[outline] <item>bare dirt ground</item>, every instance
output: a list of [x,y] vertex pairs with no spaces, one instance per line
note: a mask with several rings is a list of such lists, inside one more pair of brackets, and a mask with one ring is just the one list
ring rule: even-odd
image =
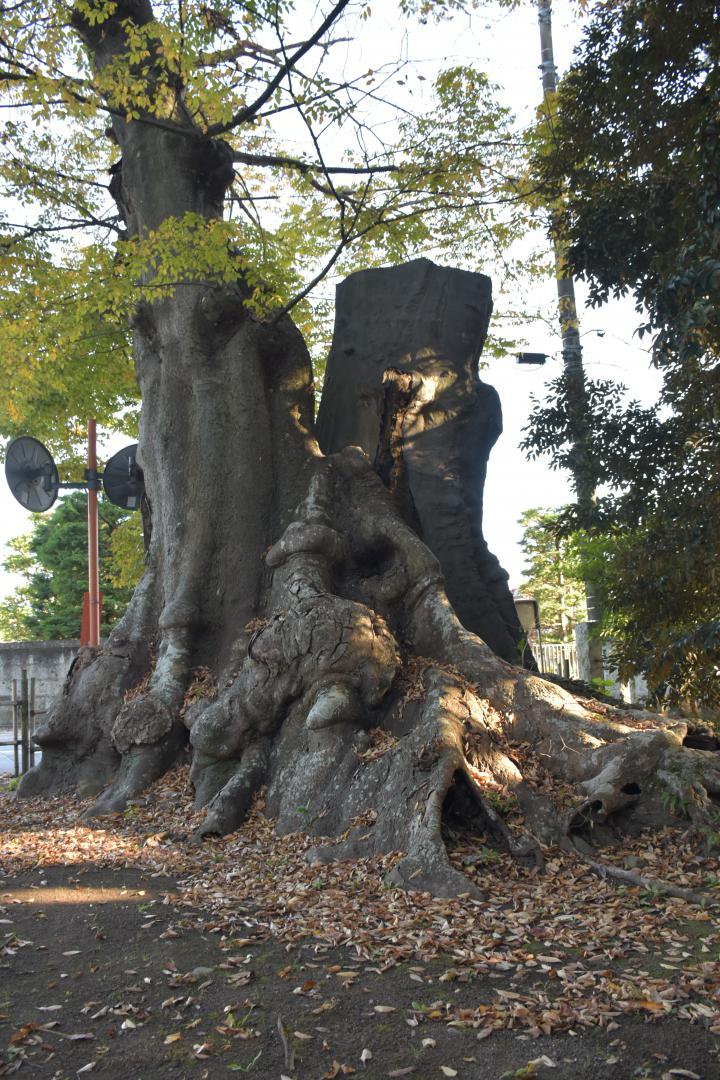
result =
[[303,857],[309,842],[300,834],[278,839],[259,811],[235,835],[194,845],[188,841],[195,823],[186,769],[178,769],[123,815],[90,823],[80,820],[86,805],[75,798],[18,803],[9,792],[0,796],[0,1075],[70,1078],[92,1073],[109,1078],[221,1078],[236,1073],[258,1078],[410,1077],[414,1079],[542,1077],[570,1080],[641,1077],[715,1080],[720,1074],[720,925],[717,918],[718,865],[694,839],[678,830],[643,836],[603,854],[606,861],[707,893],[705,906],[601,880],[581,861],[550,850],[545,874],[525,871],[475,838],[452,836],[453,858],[483,890],[483,899],[441,900],[385,887],[382,880],[394,857],[312,868]]

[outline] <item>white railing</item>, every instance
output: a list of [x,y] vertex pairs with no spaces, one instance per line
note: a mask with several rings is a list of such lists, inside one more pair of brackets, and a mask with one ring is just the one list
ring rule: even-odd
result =
[[553,674],[572,679],[579,679],[576,645],[571,643],[543,643],[540,647],[536,647],[535,651],[539,667],[543,673]]

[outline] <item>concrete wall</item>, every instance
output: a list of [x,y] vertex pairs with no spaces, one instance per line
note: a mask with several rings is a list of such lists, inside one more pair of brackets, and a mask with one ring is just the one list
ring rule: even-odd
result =
[[577,654],[577,664],[579,677],[583,682],[592,683],[593,678],[602,679],[604,675],[602,644],[596,637],[594,631],[596,624],[587,621],[578,623],[575,627],[574,632]]
[[647,683],[642,676],[636,676],[626,683],[621,683],[619,679],[617,669],[613,667],[607,656],[611,651],[611,647],[608,643],[604,648],[604,660],[605,678],[613,680],[609,691],[611,695],[620,698],[625,702],[637,704],[645,702],[649,694]]
[[635,677],[628,683],[620,683],[617,672],[609,662],[608,655],[611,651],[611,643],[603,643],[595,636],[593,629],[596,624],[585,622],[576,625],[575,633],[579,679],[591,683],[594,678],[598,678],[609,684],[604,688],[608,694],[629,703],[642,703],[648,695],[648,689],[645,680],[640,676]]
[[43,711],[60,692],[69,667],[79,648],[79,640],[0,643],[0,726],[4,726],[3,721],[10,717],[12,711],[6,706],[12,696],[12,680],[17,680],[19,695],[21,672],[25,668],[29,679],[35,678],[35,708],[37,712]]

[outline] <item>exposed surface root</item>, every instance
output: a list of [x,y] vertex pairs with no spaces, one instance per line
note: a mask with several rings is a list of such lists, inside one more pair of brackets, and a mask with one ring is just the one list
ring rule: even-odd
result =
[[620,881],[624,884],[643,889],[651,894],[664,895],[677,898],[695,905],[706,905],[710,902],[719,902],[709,891],[704,892],[686,889],[658,879],[644,875],[607,863],[601,863],[575,850],[578,857],[596,873],[601,879],[610,878]]
[[243,821],[252,804],[253,797],[263,784],[267,774],[270,740],[263,740],[249,746],[244,751],[239,765],[210,802],[203,822],[195,835],[200,838],[210,835],[227,833]]
[[[236,830],[262,787],[267,786],[266,805],[281,834],[303,830],[318,839],[309,856],[316,863],[398,853],[389,881],[442,896],[481,892],[448,857],[445,830],[457,828],[526,865],[543,866],[540,844],[559,844],[575,852],[594,870],[651,890],[665,887],[648,877],[606,866],[595,857],[595,848],[616,842],[624,832],[685,821],[698,831],[715,832],[720,780],[720,756],[712,746],[689,746],[687,724],[574,697],[564,689],[499,660],[481,640],[462,627],[447,600],[437,560],[404,521],[363,453],[349,449],[329,460],[319,458],[307,478],[307,495],[267,555],[268,605],[246,636],[239,628],[238,649],[226,670],[193,676],[191,638],[192,614],[178,608],[164,612],[163,644],[154,669],[146,653],[112,638],[101,657],[84,656],[70,677],[66,701],[43,735],[45,775],[87,761],[92,776],[114,781],[91,808],[94,815],[122,810],[175,761],[189,738],[196,805],[206,812],[195,838]],[[69,702],[105,679],[107,708],[81,750],[68,737]],[[34,793],[32,772],[23,783],[25,795]]]
[[149,572],[137,588],[127,612],[101,650],[81,649],[64,682],[62,691],[34,736],[43,751],[41,762],[22,778],[18,794],[25,797],[60,791],[76,790],[83,795],[94,795],[113,780],[121,763],[121,752],[112,739],[113,728],[126,696],[147,679],[152,665],[152,648],[156,626],[156,598],[153,574]]
[[157,779],[175,764],[186,744],[187,734],[181,723],[174,722],[170,730],[158,743],[147,745],[132,745],[122,756],[120,767],[110,787],[102,793],[88,811],[87,816],[92,817],[124,811],[130,800],[140,795]]

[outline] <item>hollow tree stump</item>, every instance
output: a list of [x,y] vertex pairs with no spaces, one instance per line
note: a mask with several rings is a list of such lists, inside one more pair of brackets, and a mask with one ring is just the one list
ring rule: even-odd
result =
[[484,275],[438,266],[424,258],[399,266],[361,271],[348,277],[337,289],[335,328],[317,425],[318,442],[326,455],[356,444],[364,450],[393,494],[405,519],[440,560],[449,599],[464,626],[481,637],[502,659],[520,663],[522,633],[505,572],[482,536],[483,492],[489,454],[502,430],[501,405],[496,391],[478,377],[478,361],[486,338],[492,307],[491,279]]

